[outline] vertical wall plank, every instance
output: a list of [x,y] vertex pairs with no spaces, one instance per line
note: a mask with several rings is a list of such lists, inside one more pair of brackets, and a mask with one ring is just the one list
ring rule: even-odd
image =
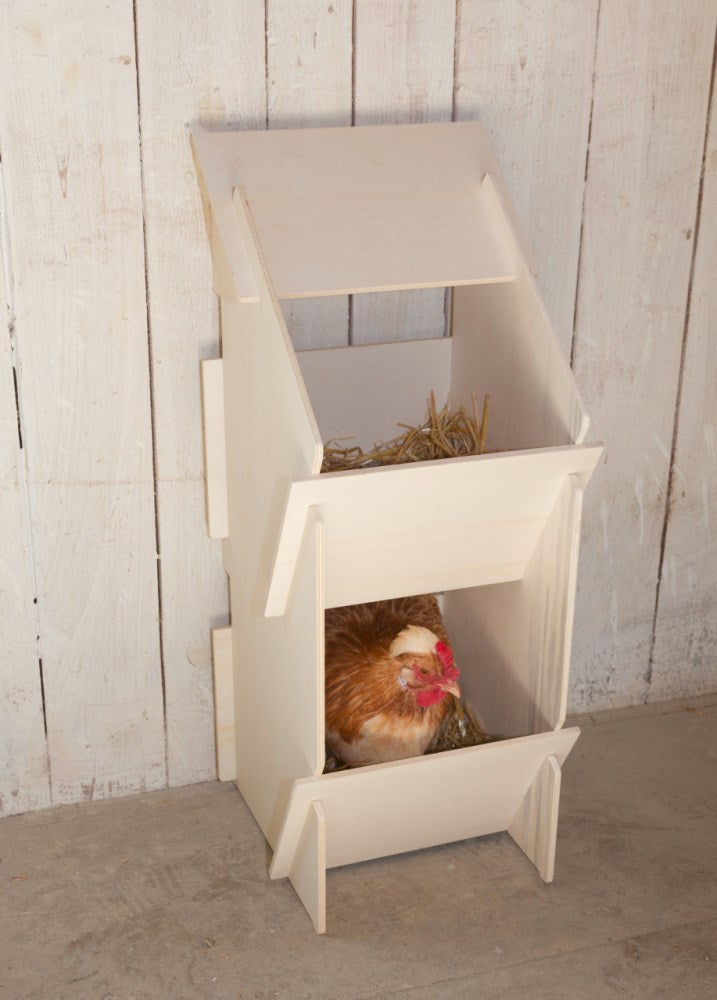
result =
[[[436,4],[428,0],[355,0],[354,119],[356,125],[450,121],[452,117],[455,28],[455,5],[451,3]],[[440,288],[396,293],[355,295],[352,299],[352,339],[354,344],[442,336],[445,327],[444,293]]]
[[595,45],[597,0],[510,0],[497,4],[489,0],[459,0],[456,47],[455,119],[479,120],[487,127],[532,252],[533,270],[567,357],[571,351]]
[[[297,0],[289,4],[279,0],[267,0],[267,123],[269,128],[296,128],[308,126],[349,126],[352,118],[352,21],[353,5],[351,0]],[[311,300],[283,301],[282,307],[293,344],[298,349],[338,346],[348,344],[348,296],[334,296]]]
[[708,693],[717,689],[717,446],[717,214],[717,103],[713,95],[705,158],[705,170],[692,286],[682,388],[675,445],[671,498],[657,611],[655,640],[649,700],[681,697],[685,692]]
[[166,782],[159,650],[152,463],[138,137],[131,2],[99,5],[86,0],[46,6],[27,0],[0,8],[0,134],[10,230],[21,401],[28,454],[30,500],[54,803],[160,787]]
[[202,437],[199,359],[219,355],[216,303],[204,221],[189,143],[189,129],[200,126],[211,129],[263,128],[265,121],[264,1],[205,0],[182,6],[180,10],[146,0],[137,0],[137,35],[150,328],[152,351],[159,534],[161,559],[162,631],[166,694],[168,777],[171,786],[215,777],[210,627],[227,623],[228,610],[226,577],[221,564],[220,544],[208,538],[204,510]]
[[26,502],[25,453],[20,447],[14,384],[11,345],[13,318],[10,290],[10,275],[5,276],[4,259],[9,259],[8,232],[5,224],[2,174],[0,170],[0,233],[3,253],[0,257],[0,633],[0,805],[0,817],[50,805],[50,792],[46,742],[44,730],[37,638],[38,627],[32,571],[29,510]]
[[606,464],[597,472],[587,494],[574,637],[572,707],[578,709],[633,703],[645,699],[667,484],[709,86],[716,13],[713,0],[695,0],[676,6],[667,0],[602,0],[596,58],[593,116],[579,284],[574,368],[592,417],[593,436],[606,441]]

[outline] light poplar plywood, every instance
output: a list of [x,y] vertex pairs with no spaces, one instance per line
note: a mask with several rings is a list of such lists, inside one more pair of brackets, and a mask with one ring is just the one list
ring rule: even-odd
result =
[[326,823],[324,810],[320,802],[316,801],[311,803],[293,861],[288,876],[298,895],[311,918],[316,932],[322,934],[326,932]]
[[[483,174],[495,166],[485,135],[477,123],[418,126],[408,125],[390,130],[369,126],[351,129],[306,129],[235,133],[194,133],[193,142],[213,212],[217,262],[215,287],[224,300],[255,301],[258,294],[247,248],[243,245],[229,193],[240,186],[248,200],[276,294],[282,298],[512,280],[512,270],[479,184]],[[420,240],[415,238],[415,219],[421,218]],[[283,178],[278,189],[274,178]]]
[[[595,426],[605,441],[607,458],[587,498],[577,604],[571,706],[578,710],[639,702],[649,697],[649,660],[675,410],[715,34],[717,11],[712,0],[695,0],[678,8],[662,0],[650,4],[602,0],[595,70],[595,89],[579,284],[574,369]],[[664,45],[666,24],[670,35],[670,45]]]
[[281,516],[286,478],[314,473],[320,464],[321,443],[278,303],[271,290],[246,206],[237,192],[235,207],[237,224],[252,261],[252,277],[262,297],[255,303],[227,303],[223,305],[223,360],[226,390],[227,465],[230,526],[240,526],[231,538],[226,557],[229,574],[233,639],[237,768],[237,785],[271,844],[275,843],[292,780],[314,774],[323,768],[323,616],[319,614],[321,579],[321,527],[313,511],[306,511],[295,584],[284,619],[267,620],[262,613],[272,549]]
[[717,690],[717,610],[714,603],[717,592],[717,393],[717,240],[717,101],[713,99],[704,160],[704,178],[690,307],[669,504],[669,512],[662,565],[649,696],[651,701],[684,696],[684,692],[707,693]]
[[479,119],[490,134],[500,166],[520,218],[530,252],[531,269],[545,299],[565,357],[569,357],[571,347],[591,99],[598,0],[542,0],[526,3],[521,0],[460,0],[456,29],[455,120]]
[[549,755],[543,762],[515,816],[506,830],[537,869],[542,880],[549,883],[553,881],[561,778],[561,767],[554,755]]
[[205,493],[207,509],[207,526],[210,537],[222,539],[229,535],[227,500],[226,437],[224,419],[224,381],[223,364],[221,359],[212,359],[201,362],[203,417],[203,425]]
[[418,425],[425,420],[429,394],[433,391],[439,408],[445,403],[450,392],[451,342],[449,337],[411,342],[304,351],[297,355],[301,371],[324,444],[332,439],[342,439],[342,446],[359,445],[365,449],[370,448],[379,440],[387,441],[406,432],[399,424]]
[[[579,732],[558,730],[564,715],[581,493],[602,449],[575,444],[585,430],[585,415],[526,265],[481,130],[472,126],[331,130],[223,137],[198,134],[194,146],[206,191],[222,303],[228,538],[224,558],[231,578],[236,781],[275,853],[270,876],[289,876],[319,931],[325,930],[325,868],[508,829],[545,877],[552,877],[559,785],[554,776]],[[305,193],[320,180],[335,193],[345,177],[316,176],[316,150],[329,151],[340,164],[347,150],[372,149],[368,172],[373,183],[390,175],[387,152],[443,151],[447,139],[453,154],[445,169],[464,176],[471,197],[485,212],[474,241],[509,265],[511,277],[492,275],[510,291],[506,299],[464,302],[455,340],[307,351],[305,382],[272,285],[272,258],[264,250],[269,205],[286,254],[295,252],[290,230],[282,233],[276,202],[285,197],[284,178],[268,152],[285,149],[298,156]],[[526,577],[524,602],[502,627],[529,638],[507,660],[526,683],[520,718],[513,691],[503,690],[512,717],[503,733],[516,738],[459,751],[324,776],[324,608],[442,589],[447,618],[457,591],[496,592],[503,601],[501,583]],[[542,448],[319,476],[323,445],[311,394],[324,426],[346,419],[366,436],[374,419],[383,425],[427,391],[422,382],[440,372],[440,395],[453,388],[462,396],[487,344],[491,351],[526,360],[515,368],[513,417]],[[263,163],[266,171],[263,229],[247,189],[217,187]],[[481,629],[480,615],[470,614],[453,640],[458,652]],[[409,231],[409,220],[384,220],[384,242],[396,246]],[[367,258],[366,233],[356,220],[343,239]],[[462,666],[469,683],[487,667],[479,661]],[[352,159],[349,181],[366,181]],[[206,414],[209,433],[221,410]],[[464,159],[467,145],[481,162]],[[231,160],[243,149],[241,171]],[[400,379],[414,385],[391,392]],[[553,769],[538,776],[550,756]],[[543,368],[534,358],[549,355]]]
[[0,170],[0,334],[0,554],[0,719],[0,817],[50,805],[49,769],[43,719],[41,683],[37,638],[38,624],[33,575],[31,539],[31,514],[28,506],[26,452],[20,445],[11,345],[11,332],[13,321],[10,275],[5,276],[4,259],[9,260],[9,234],[6,223]]
[[[378,4],[365,0],[355,3],[354,44],[354,125],[394,124],[451,121],[456,7],[451,3],[436,4],[420,0],[393,0]],[[351,324],[352,344],[442,336],[446,327],[445,294],[439,288],[385,294],[372,293],[353,297]],[[423,238],[422,213],[417,213],[413,227],[413,237],[418,243]],[[427,187],[426,198],[433,199],[434,191]]]
[[283,615],[308,507],[319,506],[326,536],[325,577],[325,608],[412,594],[464,588],[521,578],[567,476],[574,473],[587,481],[601,453],[600,445],[487,455],[328,474],[293,481],[289,488],[266,599],[266,615]]
[[497,229],[509,254],[516,277],[512,283],[455,288],[453,307],[452,397],[454,404],[470,407],[473,393],[489,395],[491,401],[486,444],[488,449],[521,449],[582,442],[587,432],[589,420],[584,404],[528,266],[526,252],[516,231],[502,183],[497,176],[486,174],[481,183]]
[[285,877],[289,873],[311,802],[320,801],[326,817],[326,863],[328,868],[506,830],[534,780],[543,760],[551,754],[562,765],[580,732],[573,728],[506,741],[366,767],[295,781],[286,816],[270,869],[271,878]]
[[162,613],[162,635],[167,723],[168,774],[171,785],[210,779],[215,773],[209,626],[227,622],[228,596],[219,543],[206,537],[201,428],[199,360],[219,355],[216,300],[212,292],[212,271],[198,186],[189,141],[189,129],[263,128],[265,117],[264,0],[205,0],[176,7],[139,0],[136,7],[144,201],[155,436]]
[[510,736],[563,726],[566,710],[583,486],[571,475],[562,484],[539,541],[521,580],[445,593],[443,614],[462,674],[461,689],[488,731]]
[[[266,7],[267,41],[267,127],[272,129],[314,126],[351,126],[352,108],[352,0],[336,0],[332,3],[315,0],[296,0],[288,4],[280,0],[268,0]],[[341,346],[348,343],[349,304],[347,296],[333,296],[311,300],[299,299],[282,301],[282,309],[295,349]]]
[[15,339],[21,377],[38,613],[54,803],[104,797],[164,786],[166,780],[158,620],[156,554],[136,85],[131,5],[98,5],[85,0],[73,0],[60,6],[25,2],[2,6],[0,17],[0,128],[15,295]]
[[211,629],[211,640],[213,668],[216,752],[216,766],[217,778],[221,781],[236,780],[236,757],[234,707],[234,690],[232,640],[232,630],[230,626]]

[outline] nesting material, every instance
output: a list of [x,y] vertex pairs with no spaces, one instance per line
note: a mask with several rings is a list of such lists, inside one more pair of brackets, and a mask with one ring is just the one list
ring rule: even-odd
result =
[[[424,754],[431,754],[474,746],[501,740],[502,736],[488,734],[481,725],[471,708],[464,702],[448,694],[451,701],[451,707],[435,737],[424,752]],[[327,751],[324,773],[347,770],[351,767],[331,752]]]
[[448,402],[439,411],[436,405],[434,392],[431,391],[427,406],[426,420],[419,427],[398,423],[404,430],[403,434],[387,442],[377,442],[372,450],[365,452],[358,446],[344,446],[340,443],[349,439],[332,439],[325,444],[322,472],[331,472],[484,454],[488,414],[489,396],[485,395],[480,421],[476,397],[473,393],[473,414],[468,414],[462,406],[456,411],[450,410]]
[[468,704],[449,694],[452,703],[450,711],[444,719],[439,730],[427,748],[424,754],[431,754],[474,746],[485,743],[501,740],[501,736],[487,734]]

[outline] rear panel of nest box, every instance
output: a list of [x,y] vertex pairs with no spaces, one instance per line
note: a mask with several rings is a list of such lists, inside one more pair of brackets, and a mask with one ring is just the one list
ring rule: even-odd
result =
[[[532,278],[514,218],[484,132],[476,122],[432,125],[195,134],[192,139],[204,196],[221,307],[223,359],[204,365],[205,439],[209,521],[214,536],[228,535],[223,556],[231,581],[232,634],[215,635],[215,648],[232,668],[216,688],[232,692],[236,781],[275,853],[272,875],[290,877],[320,931],[324,927],[326,867],[502,829],[508,830],[546,879],[552,878],[561,764],[578,731],[560,732],[565,712],[582,494],[602,449],[584,445],[587,415]],[[323,617],[325,607],[440,590],[447,626],[463,668],[462,687],[489,731],[519,738],[463,751],[412,760],[324,776]],[[451,286],[451,337],[294,353],[278,299]],[[323,441],[350,436],[364,448],[397,435],[397,425],[422,423],[429,391],[455,408],[491,397],[486,455],[320,475]],[[451,786],[454,799],[462,795],[455,782],[482,788],[482,816],[466,805],[452,818],[439,789]],[[232,733],[225,705],[217,706],[225,777]],[[422,838],[414,839],[410,788],[420,783]],[[360,793],[364,828],[356,824],[355,795]]]

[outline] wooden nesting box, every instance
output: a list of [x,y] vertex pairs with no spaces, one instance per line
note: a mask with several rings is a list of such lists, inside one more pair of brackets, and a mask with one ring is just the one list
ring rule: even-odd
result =
[[[273,850],[270,877],[289,877],[319,931],[324,931],[326,868],[507,829],[546,881],[552,880],[561,769],[579,731],[564,728],[582,493],[602,449],[581,444],[589,421],[531,275],[511,209],[484,132],[476,122],[454,124],[195,134],[193,143],[207,209],[221,313],[222,358],[203,365],[209,525],[212,536],[224,538],[224,565],[231,579],[231,629],[214,630],[220,776],[234,778]],[[440,592],[465,694],[488,730],[509,737],[499,743],[324,775],[324,608],[423,592]],[[454,288],[451,337],[294,353],[277,299],[446,286]],[[352,434],[364,446],[396,435],[396,422],[421,422],[431,388],[438,400],[470,406],[472,393],[492,395],[488,445],[495,453],[459,459],[320,475],[323,440]]]

